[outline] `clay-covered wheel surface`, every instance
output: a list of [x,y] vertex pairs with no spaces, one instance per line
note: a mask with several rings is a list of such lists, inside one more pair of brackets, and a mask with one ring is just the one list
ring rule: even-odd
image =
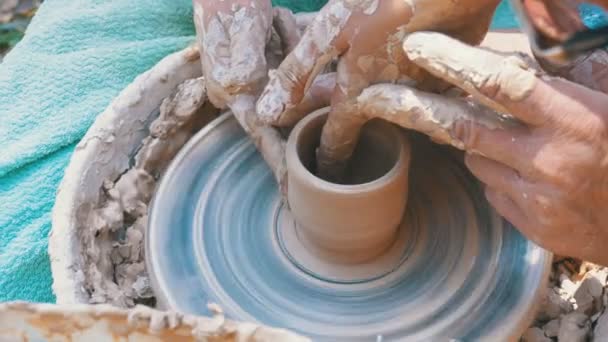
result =
[[158,300],[163,306],[187,313],[209,315],[208,303],[218,304],[229,318],[289,329],[316,340],[339,341],[447,340],[452,339],[472,340],[483,339],[499,340],[516,339],[531,321],[550,270],[551,255],[526,239],[493,211],[485,199],[480,185],[467,171],[457,156],[420,138],[414,143],[408,207],[405,219],[401,256],[389,271],[369,277],[326,277],[302,267],[289,251],[288,236],[294,229],[271,172],[234,118],[226,113],[193,137],[171,164],[161,181],[151,206],[146,246],[147,264]]

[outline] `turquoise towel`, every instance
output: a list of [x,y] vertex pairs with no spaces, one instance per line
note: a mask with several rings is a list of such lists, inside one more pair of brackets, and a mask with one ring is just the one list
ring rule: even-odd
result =
[[[119,92],[139,74],[150,68],[163,57],[186,46],[193,38],[194,30],[191,18],[191,0],[46,0],[31,24],[23,41],[8,55],[0,66],[0,301],[21,300],[52,303],[55,299],[51,289],[51,276],[47,251],[47,235],[51,226],[51,211],[56,190],[75,145],[95,119]],[[276,0],[277,4],[288,5],[297,10],[316,10],[323,4],[323,0]],[[509,28],[516,26],[507,7],[502,4],[494,27]]]

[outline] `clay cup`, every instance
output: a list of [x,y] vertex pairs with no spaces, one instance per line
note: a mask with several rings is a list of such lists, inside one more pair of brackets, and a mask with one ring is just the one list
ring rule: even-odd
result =
[[380,120],[369,121],[363,128],[355,151],[350,161],[344,184],[329,183],[315,175],[315,152],[319,144],[322,128],[327,119],[329,108],[323,108],[312,113],[299,122],[292,131],[287,142],[286,159],[288,174],[288,200],[290,209],[297,224],[298,236],[306,247],[314,250],[316,254],[333,262],[348,264],[364,263],[377,257],[389,248],[395,240],[403,218],[407,204],[408,192],[408,182],[411,147],[404,130],[388,122]]

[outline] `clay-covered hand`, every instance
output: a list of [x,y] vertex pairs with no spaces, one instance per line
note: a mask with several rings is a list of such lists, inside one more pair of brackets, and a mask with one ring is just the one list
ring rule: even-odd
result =
[[290,126],[306,113],[298,107],[317,76],[329,62],[339,57],[336,86],[331,91],[332,111],[324,128],[319,154],[319,171],[325,179],[333,176],[324,173],[324,161],[341,163],[350,157],[363,122],[361,118],[339,110],[342,103],[356,96],[370,84],[382,82],[399,83],[414,80],[418,88],[439,92],[446,85],[408,61],[401,48],[401,41],[408,33],[420,30],[429,30],[442,32],[472,44],[480,44],[488,29],[494,11],[500,0],[467,0],[455,1],[433,0],[331,0],[319,13],[305,32],[292,53],[288,55],[277,70],[271,71],[269,83],[258,102],[258,114],[262,120],[273,125]]
[[221,109],[229,108],[271,169],[283,193],[286,186],[286,174],[284,158],[284,140],[278,130],[261,122],[255,114],[255,103],[266,82],[269,67],[276,67],[282,55],[288,53],[299,40],[301,26],[306,25],[306,18],[298,18],[286,9],[273,9],[270,0],[193,0],[195,22],[198,44],[201,51],[202,68],[209,99],[214,106]]
[[[409,58],[420,67],[468,92],[478,101],[500,112],[510,114],[523,124],[508,128],[494,129],[465,118],[450,127],[451,138],[457,140],[468,153],[466,157],[466,165],[486,186],[486,197],[499,213],[521,230],[524,235],[541,246],[556,253],[608,265],[608,211],[606,207],[608,200],[608,95],[565,79],[539,75],[528,67],[519,59],[505,58],[491,52],[466,45],[442,35],[426,33],[413,33],[404,40],[404,49]],[[586,66],[606,76],[608,62],[604,62],[602,71],[597,60]],[[587,78],[592,88],[601,89],[596,78]]]
[[195,25],[197,32],[198,43],[201,49],[201,58],[203,71],[207,84],[209,100],[218,108],[226,108],[236,95],[243,94],[254,94],[260,91],[267,78],[267,63],[265,53],[271,32],[270,28],[273,20],[273,12],[270,0],[193,0]]

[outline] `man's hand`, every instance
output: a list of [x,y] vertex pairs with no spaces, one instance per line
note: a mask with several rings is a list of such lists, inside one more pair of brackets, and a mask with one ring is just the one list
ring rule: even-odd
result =
[[420,30],[429,30],[442,32],[471,44],[479,44],[486,33],[499,0],[466,0],[462,1],[420,0],[407,1],[399,0],[331,0],[319,13],[308,27],[299,43],[276,71],[271,72],[269,83],[258,102],[258,114],[263,121],[275,125],[290,125],[299,116],[305,115],[298,107],[318,75],[329,62],[339,57],[336,84],[331,97],[332,111],[323,131],[318,161],[319,173],[326,179],[339,178],[341,166],[348,160],[356,144],[359,131],[364,122],[361,117],[340,109],[342,104],[360,94],[363,89],[374,83],[391,83],[414,82],[418,88],[436,92],[446,89],[446,83],[439,81],[408,60],[401,48],[401,41],[408,33]]
[[472,118],[459,120],[450,127],[451,138],[459,141],[467,153],[466,163],[471,172],[486,185],[486,197],[499,213],[521,230],[523,234],[543,247],[561,255],[576,257],[608,266],[608,250],[605,246],[608,241],[608,108],[608,95],[562,79],[536,75],[519,60],[505,58],[491,52],[466,45],[442,35],[431,33],[415,33],[405,38],[403,46],[408,57],[418,66],[468,92],[479,102],[501,112],[510,114],[523,124],[509,128],[493,129],[476,123]]

